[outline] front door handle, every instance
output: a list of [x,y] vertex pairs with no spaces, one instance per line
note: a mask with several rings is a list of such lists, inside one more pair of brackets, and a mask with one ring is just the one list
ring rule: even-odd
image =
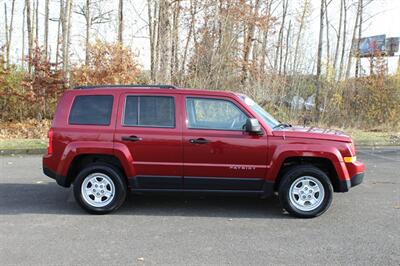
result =
[[193,144],[206,144],[210,142],[209,140],[202,138],[199,138],[195,139],[190,139],[189,142]]
[[142,140],[142,138],[135,136],[124,136],[123,135],[122,140],[127,141],[138,141]]

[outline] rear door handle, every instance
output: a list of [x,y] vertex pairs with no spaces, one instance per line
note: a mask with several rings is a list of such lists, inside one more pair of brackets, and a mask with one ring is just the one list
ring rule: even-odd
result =
[[209,140],[202,138],[199,138],[195,139],[190,139],[189,142],[193,144],[206,144],[210,142]]
[[135,136],[124,136],[123,135],[122,140],[127,141],[138,141],[142,140],[142,138]]

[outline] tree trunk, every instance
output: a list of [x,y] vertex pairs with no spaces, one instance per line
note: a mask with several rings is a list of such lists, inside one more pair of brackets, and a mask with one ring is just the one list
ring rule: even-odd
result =
[[171,83],[171,38],[170,8],[170,0],[160,0],[159,5],[159,17],[158,22],[159,20],[158,33],[158,47],[160,56],[159,57],[159,68],[156,74],[156,83],[163,83],[167,84]]
[[351,45],[351,46],[348,58],[348,62],[346,72],[346,79],[348,79],[349,78],[352,64],[353,50],[354,47],[355,49],[355,43],[357,28],[359,22],[360,16],[360,2],[361,4],[360,0],[358,6],[357,11],[356,18],[353,30]]
[[281,25],[278,36],[278,41],[276,49],[275,57],[274,62],[274,67],[275,71],[279,68],[280,70],[280,66],[278,66],[278,61],[281,57],[282,50],[283,32],[285,25],[285,23],[287,11],[288,0],[284,0],[282,1],[283,7],[282,23]]
[[55,68],[58,69],[60,53],[60,39],[61,23],[61,17],[58,21],[57,30],[57,35],[56,52],[56,57]]
[[302,14],[300,19],[299,32],[298,32],[296,40],[294,58],[292,74],[297,72],[298,55],[301,37],[302,37],[302,32],[304,28],[306,19],[306,16],[310,7],[310,1],[308,0],[306,0],[304,3]]
[[21,57],[21,61],[22,67],[24,67],[25,57],[25,26],[26,8],[26,2],[25,2],[23,10],[22,23],[22,42]]
[[316,119],[317,123],[319,121],[320,113],[320,102],[319,97],[322,85],[321,84],[321,75],[322,55],[323,38],[324,18],[324,10],[325,0],[321,0],[320,11],[320,20],[319,37],[318,46],[317,63],[316,84],[315,105],[315,109]]
[[69,86],[70,80],[69,54],[70,33],[71,23],[72,0],[60,0],[60,15],[62,34],[62,46],[63,68],[63,73],[67,88]]
[[327,74],[328,74],[328,70],[330,65],[330,59],[331,61],[330,54],[330,45],[329,28],[329,21],[328,10],[328,6],[330,3],[328,5],[327,0],[324,0],[325,4],[324,2],[325,7],[324,8],[325,18],[325,22],[326,28],[325,26],[326,32],[326,52],[327,62],[326,66],[327,70]]
[[31,75],[32,71],[32,67],[31,62],[32,56],[33,38],[32,28],[31,19],[31,7],[30,0],[25,0],[26,12],[27,29],[28,35],[28,71]]
[[[359,48],[362,35],[363,14],[363,0],[359,0],[359,18],[358,35],[357,44],[357,48]],[[361,66],[361,60],[360,56],[357,56],[356,63],[355,76],[356,78],[359,77]]]
[[[2,59],[6,59],[2,61],[2,65],[4,61],[5,61],[5,67],[8,67],[9,63],[9,59],[8,50],[7,52],[9,45],[9,39],[8,32],[9,34],[8,25],[8,20],[7,9],[7,5],[8,4],[4,3],[4,10],[5,30],[4,28],[5,34],[5,41],[6,53],[5,58],[4,58],[4,54],[2,54]],[[0,48],[1,50],[1,46]]]
[[45,58],[48,59],[48,43],[49,25],[49,0],[45,0],[45,10],[44,27],[44,48]]
[[190,41],[192,37],[192,35],[195,29],[195,25],[196,21],[195,15],[197,11],[197,1],[195,0],[191,0],[190,3],[190,9],[191,19],[189,27],[189,30],[185,45],[184,49],[182,62],[181,69],[181,75],[184,75],[186,66],[186,63],[189,46]]
[[341,0],[340,5],[339,23],[337,35],[335,52],[333,62],[333,68],[335,72],[335,77],[336,79],[337,72],[336,70],[338,58],[340,46],[341,35],[343,16],[343,0]]
[[179,56],[178,58],[179,50],[179,26],[180,8],[181,10],[180,4],[180,0],[176,0],[174,3],[173,19],[172,30],[172,35],[171,56],[172,54],[171,61],[171,77],[173,82],[176,82],[179,65]]
[[343,35],[342,48],[340,61],[339,74],[338,80],[341,80],[343,74],[345,55],[346,42],[347,28],[347,11],[346,0],[342,0],[343,4],[343,12],[344,17],[343,24]]
[[35,46],[38,46],[39,38],[38,40],[39,25],[39,21],[38,17],[39,11],[38,13],[39,8],[39,4],[38,0],[36,0],[36,4],[34,5],[35,11],[35,43],[36,41]]
[[290,46],[289,42],[291,27],[291,23],[292,23],[290,19],[289,24],[289,26],[287,31],[286,42],[285,58],[284,63],[283,70],[283,74],[286,75],[287,67],[288,58],[289,52],[289,46]]
[[150,55],[150,78],[153,83],[155,79],[154,54],[154,43],[155,41],[154,30],[153,28],[156,22],[154,16],[153,18],[152,3],[154,1],[150,0],[147,0],[148,14],[148,24],[149,35]]
[[123,44],[123,0],[119,0],[118,15],[118,42],[121,44]]
[[[247,38],[245,38],[245,40],[243,54],[242,76],[241,82],[242,86],[245,86],[248,79],[249,73],[249,56],[253,45],[253,41],[255,29],[255,25],[253,22],[249,22],[251,23],[248,27]],[[256,0],[254,6],[252,13],[253,13],[253,17],[257,17],[258,15],[260,4],[260,0]]]
[[90,0],[86,0],[85,18],[86,24],[86,28],[85,47],[85,65],[88,66],[89,64],[89,51],[90,37],[91,19],[90,7],[91,8],[90,2],[91,2]]
[[[15,0],[12,0],[11,5],[11,12],[10,23],[8,27],[8,33],[6,30],[6,64],[8,68],[10,64],[10,48],[12,40],[13,24],[14,16],[15,4]],[[7,29],[7,14],[5,14],[6,26]],[[5,13],[6,11],[6,3],[5,5]]]
[[263,74],[265,71],[266,60],[267,52],[267,48],[269,33],[270,25],[271,11],[273,0],[268,0],[266,4],[266,14],[268,18],[266,28],[263,33],[262,40],[261,48],[262,52],[261,56],[260,69]]

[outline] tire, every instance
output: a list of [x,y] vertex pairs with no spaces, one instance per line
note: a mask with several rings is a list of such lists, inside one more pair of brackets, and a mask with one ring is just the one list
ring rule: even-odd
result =
[[127,186],[122,174],[118,169],[110,165],[103,163],[95,163],[89,165],[82,170],[81,171],[76,178],[73,185],[74,195],[76,201],[84,210],[92,214],[105,214],[117,210],[125,201],[127,194]]
[[301,218],[311,218],[316,217],[324,213],[330,206],[332,202],[333,192],[333,188],[329,178],[323,171],[311,165],[301,165],[293,167],[286,172],[282,178],[279,188],[279,199],[284,209],[294,216]]

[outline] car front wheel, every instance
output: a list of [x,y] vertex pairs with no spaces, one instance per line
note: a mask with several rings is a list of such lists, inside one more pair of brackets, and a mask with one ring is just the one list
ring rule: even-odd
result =
[[284,208],[291,214],[297,217],[306,218],[316,217],[324,213],[329,207],[331,205],[333,193],[333,188],[328,176],[322,170],[310,165],[303,165],[299,166],[296,166],[291,169],[282,177],[282,181],[279,190],[279,198]]

